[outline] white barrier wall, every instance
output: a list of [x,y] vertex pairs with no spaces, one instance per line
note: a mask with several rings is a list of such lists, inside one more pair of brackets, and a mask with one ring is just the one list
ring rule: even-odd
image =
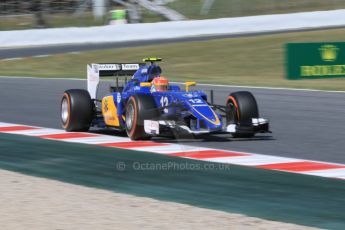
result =
[[93,43],[110,42],[133,41],[156,39],[161,39],[178,38],[194,36],[218,35],[223,34],[237,34],[261,32],[267,32],[291,30],[310,28],[345,26],[345,10],[334,10],[332,11],[323,11],[300,13],[268,15],[232,18],[226,18],[206,20],[198,20],[137,24],[129,24],[110,26],[75,28],[38,29],[30,30],[8,31],[0,32],[0,47],[32,46],[47,45]]

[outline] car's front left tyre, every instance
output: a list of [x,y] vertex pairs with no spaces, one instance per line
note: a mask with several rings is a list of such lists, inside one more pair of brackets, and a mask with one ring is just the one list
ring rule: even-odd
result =
[[88,91],[80,89],[72,89],[65,91],[61,100],[61,119],[62,127],[67,131],[85,131],[89,130],[92,121],[93,115],[93,103],[89,94]]
[[151,95],[143,94],[137,94],[139,95],[134,95],[129,98],[126,105],[126,114],[125,118],[127,135],[133,140],[146,140],[151,138],[151,136],[145,133],[144,126],[144,120],[151,120],[157,117],[158,112],[156,106],[154,99]]

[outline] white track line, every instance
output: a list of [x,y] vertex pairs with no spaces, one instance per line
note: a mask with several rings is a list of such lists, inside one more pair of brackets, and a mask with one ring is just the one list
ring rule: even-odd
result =
[[[4,78],[9,79],[13,78],[14,79],[27,79],[42,80],[42,79],[45,80],[70,80],[81,81],[85,81],[86,83],[86,79],[74,78],[50,78],[38,77],[22,76],[0,76],[0,78]],[[2,59],[2,60],[6,60],[7,59]],[[105,81],[107,81],[106,79]],[[0,60],[1,61],[1,58]]]
[[[235,88],[246,88],[257,89],[278,90],[298,91],[315,92],[338,93],[345,93],[345,91],[337,90],[325,90],[313,89],[295,88],[275,87],[270,87],[243,85],[231,85],[213,84],[201,83],[197,83],[197,85],[204,86],[216,87]],[[86,81],[86,79],[72,78],[43,78],[35,77],[15,76],[0,76],[0,78],[16,78],[23,79],[21,78],[30,79],[35,79],[56,80],[67,80],[82,81]],[[171,82],[171,83],[184,85],[183,84],[185,83],[179,82]],[[104,81],[112,81],[110,80],[101,80]],[[1,60],[5,60],[7,59],[3,59]]]
[[236,164],[250,166],[256,166],[260,165],[269,164],[282,163],[297,162],[301,161],[300,159],[296,159],[283,157],[269,156],[257,154],[256,154],[249,157],[247,156],[238,156],[230,157],[212,158],[208,158],[203,160],[214,162]]
[[34,58],[42,58],[51,56],[53,55],[37,55],[33,56],[30,57]]
[[64,130],[54,129],[45,128],[43,129],[35,129],[31,130],[15,131],[10,131],[5,133],[18,134],[30,136],[38,136],[45,135],[56,134],[65,133],[65,131]]
[[[269,87],[253,86],[247,85],[249,86],[233,85],[229,85],[213,84],[201,83],[197,83],[197,85],[204,86],[218,87],[235,88],[247,88],[258,89],[277,90],[281,90],[298,91],[317,92],[337,93],[345,93],[345,91],[329,90],[310,89],[300,88],[294,88],[276,87]],[[174,82],[177,83],[179,82]],[[179,83],[182,84],[184,83]],[[172,83],[174,83],[173,81]]]
[[99,133],[99,136],[93,137],[74,138],[68,139],[61,139],[61,141],[78,143],[89,144],[100,144],[116,142],[131,142],[130,138],[112,136],[104,135],[100,135]]
[[156,153],[161,154],[168,154],[182,152],[200,151],[205,150],[211,150],[208,148],[199,147],[183,145],[175,144],[168,144],[170,145],[162,146],[145,147],[135,148],[131,148],[131,150],[144,151]]
[[15,124],[10,123],[0,122],[0,127],[14,126],[13,125]]
[[306,172],[303,173],[306,174],[316,176],[333,177],[344,177],[345,179],[345,168],[340,168],[336,169],[332,169],[318,170]]
[[22,57],[17,57],[15,58],[10,58],[0,59],[0,61],[13,61],[25,59]]

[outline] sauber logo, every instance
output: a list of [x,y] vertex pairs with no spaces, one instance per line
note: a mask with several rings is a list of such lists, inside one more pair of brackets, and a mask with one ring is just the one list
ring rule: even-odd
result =
[[319,49],[321,56],[322,60],[329,62],[334,61],[337,59],[338,51],[339,50],[336,46],[332,45],[324,45],[319,48]]
[[117,64],[99,64],[99,70],[120,70],[121,68],[121,66]]
[[122,64],[122,69],[125,70],[135,70],[139,69],[139,64]]

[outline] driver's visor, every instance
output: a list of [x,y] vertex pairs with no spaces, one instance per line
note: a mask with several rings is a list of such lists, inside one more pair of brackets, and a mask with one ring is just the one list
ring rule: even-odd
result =
[[155,85],[156,92],[157,91],[167,91],[168,87],[167,85]]

